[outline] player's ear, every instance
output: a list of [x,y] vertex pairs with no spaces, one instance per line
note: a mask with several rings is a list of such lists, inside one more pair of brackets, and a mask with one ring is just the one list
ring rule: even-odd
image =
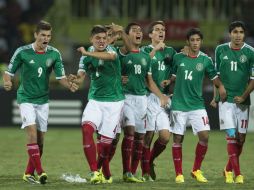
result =
[[152,38],[152,33],[149,33],[149,38]]
[[186,43],[189,47],[189,40],[187,38]]
[[37,39],[37,35],[38,36],[36,32],[34,32],[34,38]]

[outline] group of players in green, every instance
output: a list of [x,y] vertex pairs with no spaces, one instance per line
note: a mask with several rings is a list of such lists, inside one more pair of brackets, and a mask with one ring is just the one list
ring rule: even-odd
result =
[[[154,168],[154,161],[165,149],[171,135],[173,135],[172,153],[176,176],[175,183],[184,183],[184,177],[182,169],[182,146],[186,126],[191,125],[194,133],[199,137],[195,152],[195,158],[191,174],[193,178],[202,183],[208,182],[200,169],[208,147],[208,133],[210,129],[209,122],[202,95],[202,85],[204,77],[207,74],[214,84],[214,97],[210,105],[214,107],[219,106],[220,128],[226,131],[228,161],[223,171],[226,183],[244,183],[244,178],[240,171],[239,159],[246,136],[250,101],[249,95],[254,87],[254,49],[244,42],[246,27],[242,21],[234,21],[229,26],[230,42],[217,46],[215,53],[215,65],[210,57],[200,51],[203,38],[202,32],[197,28],[191,28],[186,35],[186,46],[179,54],[171,47],[165,45],[165,25],[163,21],[152,22],[149,27],[150,45],[141,47],[143,32],[141,26],[137,23],[129,23],[125,29],[121,26],[113,24],[107,27],[99,25],[92,27],[90,39],[92,46],[87,49],[81,47],[77,49],[82,54],[77,75],[70,75],[66,78],[61,56],[58,50],[48,45],[51,38],[51,25],[43,20],[38,24],[34,34],[35,42],[17,49],[12,58],[4,77],[4,87],[7,91],[12,89],[11,77],[20,69],[20,84],[17,95],[22,121],[22,127],[26,131],[28,138],[27,148],[29,159],[23,180],[28,182],[45,184],[47,180],[47,173],[42,169],[41,158],[43,150],[44,135],[47,130],[48,108],[49,75],[53,69],[57,78],[62,85],[75,92],[88,75],[91,81],[88,98],[88,102],[83,113],[82,120],[83,150],[91,171],[90,182],[94,184],[103,183],[112,183],[113,179],[110,170],[109,163],[115,152],[121,130],[125,131],[121,147],[123,171],[123,181],[138,183],[157,180]],[[139,178],[135,175],[140,161],[143,176]],[[123,46],[119,47],[114,47],[114,41],[122,38]],[[150,151],[151,143],[156,130],[158,134],[158,138]],[[95,144],[93,136],[97,132],[97,143]],[[174,86],[172,92],[168,89],[172,85]]]

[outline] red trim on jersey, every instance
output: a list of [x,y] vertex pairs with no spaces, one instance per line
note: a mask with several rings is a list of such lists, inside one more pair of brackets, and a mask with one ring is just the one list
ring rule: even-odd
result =
[[188,57],[193,58],[197,58],[197,56],[195,55],[188,55]]
[[242,49],[240,48],[233,48],[231,47],[232,50],[236,50],[237,51]]
[[132,53],[139,53],[141,51],[139,50],[131,50]]
[[43,52],[37,52],[37,51],[34,53],[39,54],[45,54],[44,50]]

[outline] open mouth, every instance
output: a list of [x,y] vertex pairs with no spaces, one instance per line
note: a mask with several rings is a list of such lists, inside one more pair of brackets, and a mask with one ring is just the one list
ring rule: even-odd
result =
[[43,42],[43,45],[47,45],[49,43],[47,42]]

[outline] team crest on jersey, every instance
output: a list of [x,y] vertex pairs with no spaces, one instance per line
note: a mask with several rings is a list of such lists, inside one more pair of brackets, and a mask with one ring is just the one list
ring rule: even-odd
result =
[[104,63],[104,61],[100,59],[98,63],[99,66],[102,66]]
[[197,63],[196,68],[198,71],[202,71],[203,69],[203,64],[201,63]]
[[142,58],[141,60],[141,64],[145,66],[147,65],[147,63],[146,59]]
[[46,66],[49,67],[53,64],[53,60],[51,59],[47,59],[46,62]]
[[245,63],[247,60],[247,59],[246,55],[241,55],[239,59],[241,63]]

